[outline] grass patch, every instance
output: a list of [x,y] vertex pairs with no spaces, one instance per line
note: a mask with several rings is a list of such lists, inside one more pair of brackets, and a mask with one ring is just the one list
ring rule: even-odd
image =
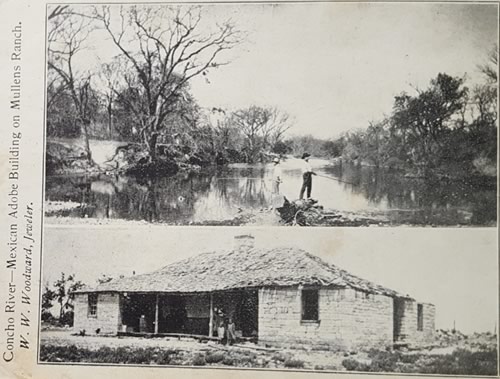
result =
[[418,373],[429,374],[468,375],[489,375],[494,376],[498,375],[497,349],[485,351],[473,351],[462,349],[457,349],[453,353],[444,355],[408,354],[402,354],[401,352],[369,351],[370,363],[362,362],[352,358],[344,359],[342,362],[343,367],[349,371],[382,372]]
[[169,349],[165,350],[158,348],[132,348],[120,347],[116,348],[102,347],[96,350],[92,350],[85,348],[80,348],[75,345],[63,346],[42,345],[40,349],[40,360],[50,362],[85,362],[106,363],[139,364],[161,364],[159,365],[171,364],[172,357],[176,355],[177,351]]

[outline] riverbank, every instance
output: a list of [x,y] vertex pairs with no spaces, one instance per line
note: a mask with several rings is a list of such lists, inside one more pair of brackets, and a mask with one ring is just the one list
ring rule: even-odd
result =
[[[180,226],[178,225],[197,226],[271,226],[346,227],[435,227],[439,225],[424,223],[414,223],[407,211],[401,210],[392,211],[392,216],[386,212],[381,213],[371,212],[348,212],[328,209],[324,209],[321,205],[304,203],[298,201],[291,204],[295,205],[283,209],[264,208],[256,209],[235,209],[231,215],[223,219],[209,219],[201,221],[179,222],[172,222],[139,220],[104,217],[88,217],[89,210],[85,204],[69,201],[46,201],[44,211],[46,224],[71,226],[84,225],[90,226],[97,225],[112,225],[116,226],[125,225],[143,225],[154,224]],[[449,227],[470,227],[470,223],[445,225]],[[496,223],[492,223],[484,226],[494,227]],[[398,222],[394,219],[405,220],[406,216],[406,222]],[[425,215],[420,216],[425,220]]]
[[[313,179],[312,196],[318,200],[318,207],[302,212],[285,215],[278,213],[273,182],[274,165],[268,163],[248,164],[244,163],[202,167],[185,163],[178,163],[179,171],[172,175],[128,175],[113,170],[96,173],[47,175],[45,189],[45,216],[77,218],[66,223],[77,223],[79,219],[98,219],[145,220],[149,222],[173,225],[256,225],[353,226],[477,226],[488,227],[496,225],[496,185],[467,181],[431,180],[409,179],[392,172],[348,165],[331,165],[327,160],[311,159],[310,164],[317,174]],[[302,183],[302,160],[286,156],[279,165],[283,177],[278,192],[293,202],[298,197]]]
[[344,159],[341,157],[327,158],[333,166],[350,165],[361,168],[366,168],[378,170],[384,170],[398,173],[403,177],[407,179],[418,179],[422,180],[429,179],[435,179],[453,181],[465,181],[469,182],[474,181],[484,183],[489,186],[496,185],[497,169],[496,162],[482,158],[475,159],[472,165],[467,171],[463,166],[458,163],[453,166],[446,166],[427,169],[424,167],[413,167],[403,163],[392,161],[388,164],[376,165],[370,162],[357,159]]

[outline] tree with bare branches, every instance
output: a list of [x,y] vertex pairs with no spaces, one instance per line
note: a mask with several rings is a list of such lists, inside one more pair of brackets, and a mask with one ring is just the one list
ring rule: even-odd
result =
[[249,162],[253,162],[257,159],[257,155],[265,149],[271,147],[283,138],[284,134],[291,126],[288,115],[275,108],[253,106],[234,112],[232,116],[233,122],[243,134],[245,137],[245,148]]
[[[66,7],[56,7],[49,16],[48,45],[48,60],[49,78],[53,78],[50,84],[60,89],[52,96],[57,96],[63,91],[68,91],[76,112],[76,118],[83,135],[88,162],[93,165],[92,155],[89,143],[89,128],[93,113],[93,98],[94,92],[91,86],[91,74],[75,70],[75,58],[84,48],[84,43],[92,30],[91,19],[74,14]],[[54,97],[48,99],[48,107],[53,103]]]
[[107,126],[109,139],[113,139],[113,107],[116,97],[115,89],[117,88],[120,78],[123,74],[120,68],[120,60],[116,58],[108,63],[101,63],[101,69],[97,77],[99,84],[101,98],[105,108],[107,121]]
[[479,70],[485,75],[490,83],[495,85],[498,81],[498,56],[499,54],[498,45],[495,45],[490,51],[488,55],[487,61],[485,63],[478,66]]
[[[241,42],[242,35],[229,20],[217,26],[211,31],[207,31],[202,28],[202,7],[190,7],[174,5],[153,5],[151,6],[109,6],[95,7],[93,16],[107,33],[116,48],[128,64],[121,82],[122,87],[131,87],[137,96],[130,97],[127,105],[133,113],[141,140],[148,150],[152,162],[157,161],[157,143],[164,138],[168,127],[166,120],[186,95],[189,82],[194,77],[208,75],[209,71],[227,63],[217,60],[223,52],[231,49]],[[114,92],[122,92],[118,86]]]

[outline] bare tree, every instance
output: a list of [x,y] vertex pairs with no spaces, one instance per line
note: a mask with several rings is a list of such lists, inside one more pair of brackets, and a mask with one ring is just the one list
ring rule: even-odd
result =
[[275,108],[271,108],[252,106],[251,107],[233,112],[233,122],[245,136],[247,153],[249,160],[254,161],[258,153],[265,149],[274,146],[272,145],[282,139],[284,134],[291,126],[289,123],[289,116],[285,113],[281,112]]
[[108,135],[111,140],[113,137],[113,105],[116,98],[116,94],[115,91],[119,82],[119,77],[122,73],[120,68],[121,64],[120,59],[116,58],[110,63],[103,63],[101,66],[101,70],[98,76],[101,97],[102,97],[106,110]]
[[[64,7],[63,9],[56,12],[57,8],[52,12],[49,20],[48,43],[48,68],[54,72],[61,82],[59,89],[68,91],[74,104],[77,114],[77,119],[80,125],[84,139],[87,156],[89,163],[93,164],[92,156],[89,143],[89,126],[91,121],[92,111],[91,105],[92,101],[91,76],[89,73],[80,73],[75,68],[75,56],[83,50],[83,45],[91,31],[91,20],[80,15],[72,14],[70,10]],[[49,106],[53,99],[49,99]],[[55,80],[54,76],[48,75]]]
[[48,20],[51,20],[59,16],[63,15],[67,15],[69,6],[67,5],[58,5],[52,9],[48,16]]
[[185,91],[190,80],[199,75],[207,76],[209,70],[227,63],[215,60],[221,53],[234,47],[241,41],[241,34],[229,20],[217,26],[214,32],[201,32],[202,8],[171,5],[159,5],[155,6],[104,6],[94,8],[94,16],[100,23],[122,55],[130,65],[130,74],[124,76],[122,85],[134,87],[140,101],[128,103],[135,116],[142,141],[147,146],[152,162],[157,159],[157,142],[166,130],[165,120]]
[[292,127],[293,121],[288,114],[276,108],[268,108],[267,111],[269,115],[269,120],[264,129],[264,141],[269,147],[273,148],[279,143],[283,141],[285,133]]
[[495,45],[491,50],[488,55],[487,62],[483,64],[478,66],[479,70],[486,76],[491,84],[496,84],[498,81],[498,68],[499,70],[498,61],[498,53],[499,55],[498,45]]

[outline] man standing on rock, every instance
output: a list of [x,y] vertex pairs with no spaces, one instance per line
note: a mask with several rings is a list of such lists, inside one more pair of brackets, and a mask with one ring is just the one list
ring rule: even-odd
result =
[[312,175],[316,175],[317,174],[312,171],[312,168],[309,162],[309,160],[310,154],[306,152],[306,153],[303,154],[301,159],[304,160],[302,169],[303,177],[303,183],[301,188],[300,193],[299,199],[302,200],[304,195],[304,193],[307,188],[307,199],[309,200],[311,199],[312,183]]

